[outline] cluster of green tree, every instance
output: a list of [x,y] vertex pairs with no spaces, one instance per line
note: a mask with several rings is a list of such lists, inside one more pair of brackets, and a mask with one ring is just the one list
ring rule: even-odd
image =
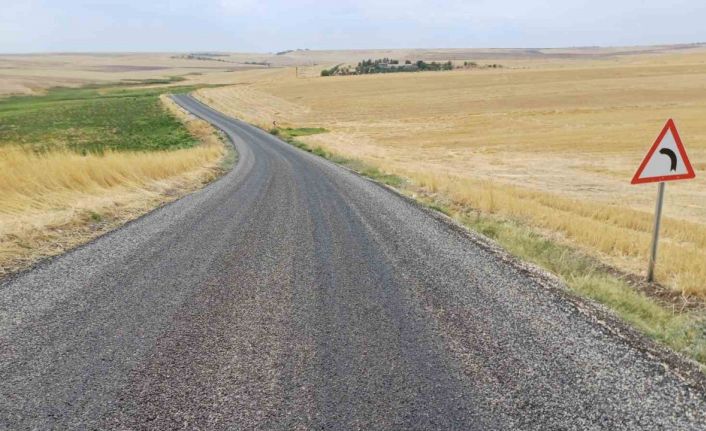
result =
[[453,63],[449,61],[442,63],[438,63],[434,61],[427,63],[423,61],[417,61],[416,64],[417,68],[422,71],[434,71],[451,70],[454,68]]
[[[171,56],[171,58],[176,59],[183,59],[196,60],[211,61],[226,62],[230,61],[220,58],[215,58],[210,56],[199,54],[195,54],[191,54],[177,55]],[[221,55],[217,55],[218,57],[223,56]]]
[[342,65],[343,64],[339,64],[329,69],[325,69],[321,71],[321,76],[327,76],[340,75],[344,73],[340,73],[340,69]]
[[463,68],[467,69],[478,68],[502,68],[502,65],[498,64],[479,65],[478,63],[470,61],[464,61],[463,66],[454,66],[453,61],[439,62],[433,61],[429,63],[421,60],[414,62],[406,59],[403,64],[398,60],[387,58],[371,60],[371,59],[360,61],[354,68],[340,64],[328,69],[321,70],[321,76],[348,75],[355,75],[402,72],[431,71],[447,71],[456,68]]
[[385,58],[372,60],[370,59],[361,61],[353,68],[346,66],[338,65],[330,69],[322,70],[321,76],[345,75],[357,75],[383,73],[426,71],[433,71],[452,70],[454,67],[451,61],[442,63],[434,62],[428,63],[424,61],[413,62],[407,59],[402,65],[399,60]]
[[479,65],[478,63],[470,61],[464,61],[463,66],[465,68],[502,68],[503,66],[499,64],[495,64]]
[[388,72],[392,71],[396,71],[399,67],[399,60],[393,60],[386,58],[382,59],[370,60],[364,60],[358,63],[355,69],[355,74],[367,74]]

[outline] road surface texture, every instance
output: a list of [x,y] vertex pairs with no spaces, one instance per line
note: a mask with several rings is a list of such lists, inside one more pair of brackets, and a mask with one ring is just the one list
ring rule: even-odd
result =
[[706,398],[692,367],[668,365],[670,356],[618,324],[599,308],[579,301],[486,243],[379,185],[286,144],[256,128],[216,113],[187,96],[176,96],[178,103],[224,130],[234,142],[239,156],[237,166],[220,180],[87,245],[18,275],[0,284],[0,429],[237,429],[286,430],[409,429],[502,430],[519,429],[706,429]]

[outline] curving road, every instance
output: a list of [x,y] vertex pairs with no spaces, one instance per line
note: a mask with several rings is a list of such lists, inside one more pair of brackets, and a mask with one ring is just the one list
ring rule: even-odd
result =
[[541,275],[526,269],[485,243],[378,185],[312,155],[289,146],[258,129],[222,115],[185,96],[177,96],[178,103],[224,130],[234,142],[240,158],[235,169],[213,184],[66,255],[53,259],[0,285],[0,429],[258,429],[267,430],[320,429],[480,429],[706,429],[706,398],[692,381],[680,378],[685,369],[666,365],[652,347],[594,307],[571,298]]

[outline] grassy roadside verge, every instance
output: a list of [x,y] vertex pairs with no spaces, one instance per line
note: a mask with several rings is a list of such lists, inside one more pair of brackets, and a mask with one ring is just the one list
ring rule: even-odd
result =
[[159,87],[141,88],[120,85],[74,89],[55,89],[42,96],[25,96],[0,99],[0,276],[23,269],[43,258],[59,254],[96,237],[198,188],[216,178],[233,160],[233,155],[214,129],[206,123],[180,112],[178,107],[162,95],[168,92],[191,91],[195,87]]
[[697,361],[706,369],[706,310],[701,306],[690,307],[678,302],[676,298],[663,297],[636,287],[630,277],[615,270],[569,245],[561,243],[517,221],[485,212],[480,209],[454,203],[447,197],[430,191],[406,178],[379,170],[360,161],[338,156],[318,147],[312,147],[296,139],[297,137],[326,132],[324,129],[279,129],[269,131],[292,145],[347,167],[365,176],[387,185],[433,209],[442,212],[465,226],[494,240],[513,255],[530,262],[558,276],[574,293],[605,305],[625,321],[649,337]]

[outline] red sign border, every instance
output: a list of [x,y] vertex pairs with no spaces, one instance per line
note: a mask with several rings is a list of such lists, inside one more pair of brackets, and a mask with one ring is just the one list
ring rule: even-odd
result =
[[[669,118],[663,129],[642,162],[632,179],[631,184],[639,184],[686,179],[691,179],[695,178],[695,172],[689,160],[673,119]],[[639,178],[651,158],[661,143],[668,131],[671,131],[678,149],[686,167],[688,173],[644,178]]]

